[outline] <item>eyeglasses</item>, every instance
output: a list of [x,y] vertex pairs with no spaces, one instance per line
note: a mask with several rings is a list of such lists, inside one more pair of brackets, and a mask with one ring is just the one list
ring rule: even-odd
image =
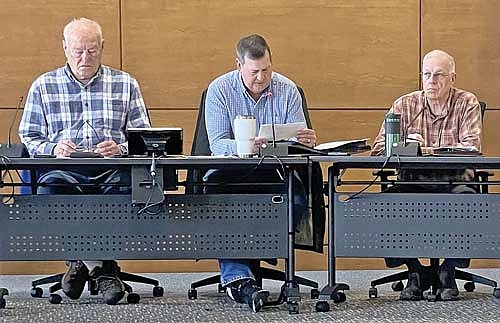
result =
[[81,49],[74,48],[69,50],[72,56],[76,58],[80,58],[83,54],[85,52],[87,52],[87,56],[88,55],[92,57],[96,57],[100,52],[100,49],[96,48],[93,48],[85,50]]
[[428,72],[424,72],[426,73],[422,73],[422,76],[424,80],[428,80],[432,78],[433,77],[440,80],[445,78],[449,76],[450,76],[450,74],[439,72],[434,73]]

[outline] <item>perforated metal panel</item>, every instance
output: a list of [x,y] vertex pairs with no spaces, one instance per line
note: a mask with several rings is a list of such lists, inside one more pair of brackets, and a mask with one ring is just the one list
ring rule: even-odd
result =
[[346,193],[336,193],[335,198],[334,221],[335,243],[335,256],[354,257],[415,257],[500,258],[500,194],[436,194],[366,193],[345,202]]
[[0,225],[2,229],[0,239],[0,250],[1,260],[51,260],[74,259],[176,259],[231,258],[287,258],[287,196],[264,194],[243,196],[239,195],[167,195],[165,205],[158,214],[137,214],[140,207],[131,205],[131,195],[33,196],[18,196],[11,205],[0,204]]

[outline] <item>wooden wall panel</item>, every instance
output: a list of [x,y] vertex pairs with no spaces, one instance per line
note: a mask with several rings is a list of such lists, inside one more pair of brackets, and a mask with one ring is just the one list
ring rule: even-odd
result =
[[269,41],[273,54],[274,69],[282,72],[307,89],[311,107],[338,106],[360,107],[367,106],[387,106],[398,94],[418,87],[419,35],[419,1],[379,0],[368,1],[352,0],[337,1],[281,0],[236,1],[232,0],[210,1],[159,1],[122,1],[123,43],[123,68],[133,73],[140,81],[147,103],[152,106],[165,107],[188,107],[197,106],[200,92],[213,78],[235,67],[235,45],[241,36],[259,32]]
[[422,55],[434,48],[443,49],[455,57],[457,68],[457,86],[475,93],[480,99],[488,102],[490,107],[500,108],[499,78],[500,72],[500,30],[498,23],[500,0],[457,0],[453,1],[443,0],[422,0]]
[[62,46],[62,35],[64,26],[74,17],[86,16],[101,23],[105,39],[104,63],[116,67],[120,68],[120,49],[119,0],[100,0],[78,1],[56,0],[1,0],[0,5],[0,56],[2,63],[0,82],[0,107],[15,108],[20,96],[26,96],[29,88],[34,79],[41,74],[65,64],[65,58]]

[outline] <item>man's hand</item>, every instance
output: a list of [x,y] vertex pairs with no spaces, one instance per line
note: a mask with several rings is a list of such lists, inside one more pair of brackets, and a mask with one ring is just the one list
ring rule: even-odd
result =
[[104,141],[98,144],[97,145],[97,149],[96,147],[95,152],[100,154],[104,156],[105,157],[112,157],[112,156],[120,154],[121,152],[120,148],[117,143],[111,140],[107,140],[109,141]]
[[407,135],[407,139],[413,140],[419,142],[420,146],[424,146],[425,144],[424,140],[422,135],[418,133],[411,133]]
[[298,141],[299,142],[305,145],[313,148],[316,143],[317,138],[316,137],[315,130],[306,128],[297,131],[296,137]]
[[55,147],[53,152],[56,157],[69,157],[71,153],[75,152],[76,148],[76,144],[74,143],[70,140],[65,139],[61,139],[57,144]]

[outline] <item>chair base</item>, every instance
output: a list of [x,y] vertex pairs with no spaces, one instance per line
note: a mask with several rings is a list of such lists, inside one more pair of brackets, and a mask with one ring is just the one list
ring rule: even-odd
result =
[[[154,286],[153,291],[153,296],[160,297],[164,295],[164,288],[159,286],[159,281],[157,280],[142,276],[120,271],[117,275],[124,284],[126,293],[128,293],[127,298],[127,303],[138,303],[140,299],[140,295],[133,293],[132,287],[124,282],[133,282],[146,284]],[[61,297],[54,293],[62,289],[61,282],[64,273],[61,273],[32,281],[31,297],[41,298],[43,294],[43,289],[37,286],[54,283],[49,288],[49,301],[52,303],[61,303]],[[97,282],[93,279],[89,279],[87,282],[87,286],[91,295],[98,295]]]
[[[500,290],[497,286],[497,282],[488,278],[457,269],[455,269],[455,279],[466,281],[464,288],[467,292],[472,292],[475,288],[475,283],[477,283],[493,287],[493,294],[496,298],[500,298]],[[423,280],[427,282],[430,286],[430,292],[426,295],[428,301],[437,301],[436,297],[439,281],[439,266],[438,259],[431,259],[431,266],[424,266],[423,276]],[[401,291],[403,286],[401,282],[408,279],[408,270],[404,271],[393,274],[371,281],[370,285],[369,296],[371,298],[377,297],[377,291],[376,286],[388,283],[393,283],[392,287],[394,291]]]
[[[257,284],[262,288],[262,280],[266,279],[286,282],[286,275],[284,272],[274,269],[257,266],[251,268],[256,278]],[[215,275],[192,283],[190,288],[188,292],[188,299],[197,299],[197,293],[196,289],[198,288],[215,284],[218,284],[218,289],[219,293],[225,292],[225,288],[221,284],[221,275]],[[316,298],[319,294],[317,289],[319,286],[317,282],[298,276],[294,276],[294,284],[299,285],[307,286],[313,288],[311,291],[311,298]]]

